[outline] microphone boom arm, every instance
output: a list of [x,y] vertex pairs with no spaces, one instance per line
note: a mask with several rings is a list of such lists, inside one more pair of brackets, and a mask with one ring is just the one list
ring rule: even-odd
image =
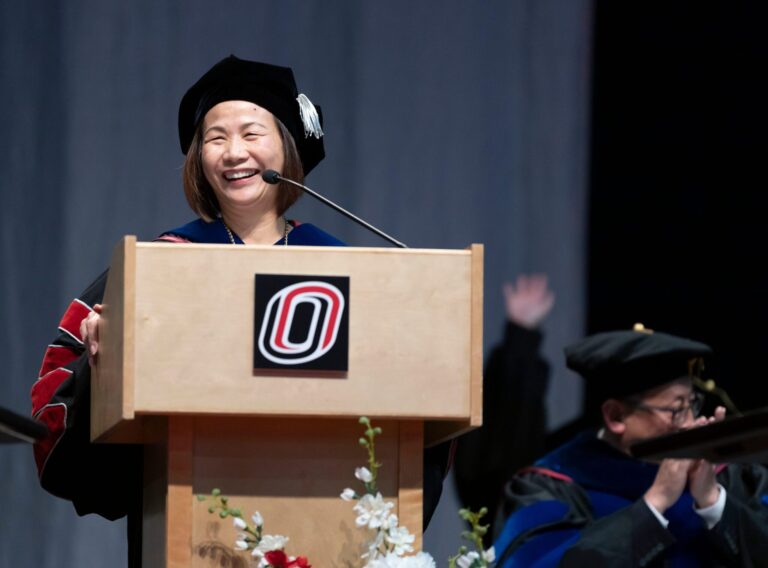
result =
[[295,181],[284,177],[273,170],[267,170],[262,173],[262,178],[268,183],[275,184],[280,181],[284,181],[301,189],[306,193],[350,219],[356,222],[389,242],[400,248],[409,248],[405,244],[399,241],[370,224],[306,186]]

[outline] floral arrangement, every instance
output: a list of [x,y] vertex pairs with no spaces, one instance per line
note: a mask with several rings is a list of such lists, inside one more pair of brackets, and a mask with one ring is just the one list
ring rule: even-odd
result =
[[459,514],[462,519],[469,523],[471,527],[471,531],[464,531],[461,536],[465,539],[470,541],[474,545],[475,549],[470,551],[466,546],[461,546],[457,555],[453,557],[449,558],[449,568],[485,568],[492,565],[495,560],[495,551],[493,546],[486,550],[483,549],[483,545],[482,538],[487,532],[489,525],[480,525],[480,519],[487,513],[487,509],[484,507],[475,513],[468,509],[460,509]]
[[[353,488],[345,488],[340,495],[343,500],[355,503],[353,509],[357,516],[355,520],[356,526],[372,532],[372,537],[361,557],[363,568],[436,568],[435,560],[426,552],[414,552],[413,545],[415,538],[406,527],[399,525],[398,517],[392,511],[395,503],[385,500],[377,487],[378,470],[382,465],[376,461],[375,438],[382,433],[381,428],[373,426],[367,417],[361,417],[359,421],[365,428],[364,435],[358,441],[367,451],[367,466],[355,468],[354,475],[363,486],[363,492],[357,493]],[[236,528],[240,531],[234,546],[236,551],[249,552],[258,562],[258,568],[311,568],[308,559],[302,556],[288,556],[284,550],[289,538],[284,536],[263,534],[264,521],[259,511],[253,514],[250,523],[244,519],[240,509],[230,508],[228,498],[222,495],[219,489],[214,489],[210,496],[197,495],[199,501],[212,500],[208,511],[224,519],[231,517]],[[462,537],[472,543],[473,549],[462,546],[456,555],[448,559],[448,568],[488,568],[495,560],[494,547],[484,550],[482,540],[489,526],[480,524],[480,519],[488,512],[483,508],[477,514],[462,508],[458,514],[470,524],[471,530],[462,533]]]
[[351,488],[345,488],[340,496],[346,501],[357,501],[353,508],[357,515],[355,522],[358,527],[366,528],[374,533],[366,551],[361,558],[365,560],[364,568],[388,568],[398,566],[417,568],[435,568],[435,561],[428,553],[420,552],[413,556],[404,556],[413,551],[412,545],[416,537],[410,533],[407,528],[399,525],[398,517],[391,512],[394,502],[384,500],[377,487],[377,475],[381,464],[376,461],[375,448],[375,438],[382,433],[381,428],[372,426],[368,417],[360,417],[360,423],[366,427],[364,436],[359,439],[360,445],[366,448],[368,455],[368,467],[357,467],[354,476],[364,485],[364,492],[361,496]]
[[284,548],[290,538],[280,535],[263,534],[263,518],[259,512],[255,512],[251,517],[252,525],[243,518],[241,510],[229,507],[227,497],[222,495],[219,489],[214,489],[210,497],[198,495],[197,499],[202,502],[209,498],[214,502],[208,507],[208,512],[212,514],[218,513],[220,519],[232,518],[235,527],[240,531],[234,546],[236,551],[251,551],[252,556],[258,561],[258,568],[311,568],[307,558],[302,556],[294,557],[285,555]]

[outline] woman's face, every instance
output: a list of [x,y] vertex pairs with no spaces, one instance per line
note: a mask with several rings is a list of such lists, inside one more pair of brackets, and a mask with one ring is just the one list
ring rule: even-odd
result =
[[211,108],[204,118],[203,129],[202,163],[205,176],[215,193],[223,211],[232,208],[256,207],[263,211],[274,209],[277,186],[268,184],[262,180],[261,173],[269,168],[282,173],[284,162],[283,145],[274,116],[268,111],[254,103],[243,101],[225,101]]

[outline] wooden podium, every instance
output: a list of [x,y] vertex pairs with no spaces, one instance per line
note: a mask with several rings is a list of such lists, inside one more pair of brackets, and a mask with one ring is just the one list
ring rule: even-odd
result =
[[[231,550],[237,533],[230,519],[221,520],[193,497],[219,487],[247,518],[258,509],[265,519],[264,533],[289,535],[287,554],[308,556],[314,567],[355,566],[371,533],[356,527],[352,504],[338,497],[345,486],[360,490],[353,468],[365,464],[365,451],[357,444],[362,432],[357,417],[367,415],[385,431],[377,441],[377,456],[383,464],[378,481],[384,497],[396,502],[396,513],[421,544],[422,508],[422,459],[424,446],[446,440],[481,424],[483,248],[474,244],[466,250],[438,250],[325,247],[284,247],[143,243],[127,236],[115,248],[104,303],[99,360],[92,377],[92,439],[96,442],[145,444],[143,566],[246,566]],[[254,370],[256,292],[253,284],[263,275],[294,275],[314,277],[348,277],[348,364],[345,373],[288,369]]]

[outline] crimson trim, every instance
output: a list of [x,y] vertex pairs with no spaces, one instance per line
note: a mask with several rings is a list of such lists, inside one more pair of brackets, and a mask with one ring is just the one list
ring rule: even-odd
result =
[[91,310],[92,309],[80,301],[74,299],[70,304],[63,316],[60,323],[59,328],[73,336],[73,337],[82,343],[82,338],[80,334],[80,325],[83,319],[87,317]]
[[572,478],[562,473],[547,468],[535,466],[532,466],[521,469],[518,473],[519,474],[533,473],[543,475],[569,483],[573,483],[574,481]]
[[55,404],[47,407],[43,409],[37,419],[46,425],[49,431],[47,436],[34,444],[34,455],[39,477],[42,476],[43,471],[48,458],[64,432],[66,417],[66,407],[62,404]]
[[72,372],[66,369],[58,368],[48,373],[36,381],[32,387],[31,391],[32,409],[32,415],[34,416],[49,403],[56,391],[64,380],[71,376]]
[[49,345],[45,353],[38,377],[42,377],[48,373],[73,361],[79,356],[79,353],[67,346],[63,346]]

